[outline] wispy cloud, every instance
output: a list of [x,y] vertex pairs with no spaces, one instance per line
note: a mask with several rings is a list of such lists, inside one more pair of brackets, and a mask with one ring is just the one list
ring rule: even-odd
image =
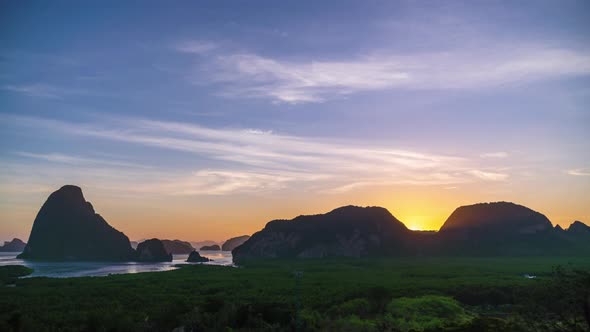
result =
[[19,93],[31,97],[39,98],[56,99],[62,99],[67,96],[76,95],[94,94],[89,91],[83,89],[75,88],[67,88],[53,85],[49,84],[39,83],[33,83],[35,84],[15,85],[8,85],[0,86],[0,90]]
[[75,156],[58,153],[47,153],[43,154],[26,152],[17,152],[16,154],[23,157],[32,158],[45,161],[52,162],[83,166],[86,165],[104,165],[125,167],[134,168],[150,168],[144,165],[122,161],[105,159],[82,157],[84,156]]
[[495,159],[501,159],[506,158],[510,155],[506,152],[492,152],[488,153],[484,153],[480,154],[481,159],[482,158]]
[[136,190],[146,192],[160,192],[167,193],[171,195],[222,195],[238,193],[255,193],[268,192],[283,189],[291,183],[295,181],[312,181],[317,176],[312,176],[306,177],[301,174],[293,174],[272,172],[228,170],[220,170],[204,169],[171,180],[150,185],[139,186]]
[[486,171],[478,170],[469,170],[471,171],[467,172],[478,178],[487,181],[503,181],[508,179],[509,175],[510,174],[503,173]]
[[[365,56],[342,60],[295,60],[271,58],[249,53],[218,55],[201,64],[200,69],[192,79],[194,83],[203,84],[204,80],[223,84],[222,95],[234,97],[246,97],[267,98],[276,102],[293,103],[321,102],[330,99],[361,92],[394,89],[470,89],[485,88],[508,84],[518,84],[531,81],[590,74],[590,52],[541,47],[508,47],[494,52],[479,50],[469,50],[406,55],[392,54]],[[200,54],[207,47],[196,44],[193,53],[188,45],[178,51]]]
[[572,169],[567,171],[566,173],[573,176],[590,176],[590,169],[584,168],[580,168],[576,169]]
[[[206,163],[207,167],[193,167],[194,172],[178,171],[174,177],[167,172],[158,174],[156,169],[146,174],[146,184],[139,183],[126,190],[178,194],[224,194],[240,192],[259,192],[289,188],[296,186],[319,192],[339,193],[364,187],[389,185],[448,186],[477,181],[502,181],[510,176],[498,170],[480,167],[477,162],[458,156],[451,156],[365,143],[278,134],[268,130],[224,128],[213,128],[176,122],[118,118],[102,125],[82,123],[73,123],[29,117],[18,117],[11,122],[21,126],[40,127],[69,135],[85,136],[180,152],[193,156],[196,165]],[[20,152],[22,156],[72,164],[100,167],[100,159],[56,154],[34,154]],[[134,164],[108,159],[101,163],[109,167],[125,168],[123,173],[133,169]]]
[[7,91],[20,93],[28,96],[35,97],[54,99],[61,99],[62,94],[60,90],[50,85],[42,84],[33,84],[29,85],[6,85],[1,87],[1,89]]

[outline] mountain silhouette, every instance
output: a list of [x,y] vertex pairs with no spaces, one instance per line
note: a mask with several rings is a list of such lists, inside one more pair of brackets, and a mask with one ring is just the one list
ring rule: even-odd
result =
[[166,249],[164,244],[161,240],[153,238],[142,242],[138,244],[137,249],[137,260],[143,262],[161,262],[172,261],[173,259],[172,253],[169,253]]
[[565,230],[562,229],[555,232],[559,235],[560,239],[568,243],[571,247],[575,248],[578,252],[585,253],[590,256],[590,226],[585,224],[580,221],[575,221]]
[[568,227],[567,232],[572,235],[590,235],[590,226],[587,225],[580,221],[575,221]]
[[5,241],[3,246],[0,246],[0,252],[22,252],[26,246],[26,243],[25,243],[21,240],[17,238],[12,239],[14,240],[9,241]]
[[554,228],[549,220],[542,214],[521,205],[507,202],[483,203],[459,207],[450,216],[438,232],[411,231],[385,209],[380,207],[367,207],[345,206],[324,214],[297,217],[291,220],[275,220],[270,222],[260,231],[256,233],[246,242],[232,251],[235,262],[256,258],[299,258],[341,256],[353,257],[402,255],[407,256],[424,256],[456,255],[471,256],[512,255],[583,255],[590,252],[590,227],[580,222],[576,222],[566,231],[560,228]]
[[[449,217],[438,232],[411,231],[385,208],[348,206],[341,207],[324,214],[299,216],[291,220],[275,220],[268,222],[264,228],[250,237],[246,235],[229,239],[222,246],[222,250],[232,250],[234,262],[254,258],[310,258],[343,256],[348,257],[382,256],[461,255],[477,256],[488,255],[590,255],[590,227],[579,221],[575,221],[565,230],[559,226],[553,227],[550,221],[542,214],[524,206],[508,202],[474,204],[457,208]],[[7,244],[25,247],[19,258],[38,260],[125,261],[170,261],[173,254],[191,254],[194,250],[190,243],[178,240],[165,240],[151,239],[138,244],[137,250],[132,249],[128,237],[108,224],[85,199],[80,188],[72,185],[66,185],[50,195],[35,218],[28,243],[16,239]]]
[[81,188],[71,185],[66,185],[51,194],[38,213],[34,221],[28,242],[23,252],[17,257],[27,259],[56,260],[89,260],[122,261],[135,259],[135,252],[131,247],[128,237],[108,224],[99,214],[95,213],[93,206],[85,200]]
[[560,236],[547,217],[540,213],[524,206],[508,202],[494,202],[490,203],[481,203],[459,207],[450,215],[434,238],[431,251],[452,255],[539,255],[564,254],[575,250],[571,243]]
[[200,248],[204,246],[218,245],[217,244],[217,242],[212,240],[206,240],[204,241],[192,241],[190,242],[191,244],[194,248]]
[[226,251],[231,251],[235,248],[241,245],[251,237],[248,235],[241,235],[243,236],[234,237],[229,239],[222,244],[221,250]]
[[214,245],[204,246],[203,246],[198,250],[207,251],[220,251],[221,249],[219,245],[215,244]]
[[367,207],[345,206],[324,214],[305,216],[299,216],[291,220],[275,220],[267,223],[264,229],[256,233],[247,242],[231,251],[236,262],[244,259],[260,257],[279,258],[277,257],[294,258],[324,257],[337,256],[358,257],[372,255],[395,254],[405,251],[406,241],[410,232],[403,223],[398,220],[385,209],[380,207]]
[[163,244],[166,251],[171,254],[176,255],[189,254],[196,249],[188,242],[179,240],[161,240]]
[[212,260],[202,256],[195,250],[190,253],[188,258],[187,258],[186,262],[198,263],[199,262],[208,262]]
[[547,217],[540,213],[532,210],[524,206],[508,202],[495,202],[493,203],[482,203],[460,207],[455,210],[444,223],[440,230],[441,233],[457,231],[473,233],[498,233],[503,234],[508,233],[529,234],[547,230],[553,227],[551,223]]

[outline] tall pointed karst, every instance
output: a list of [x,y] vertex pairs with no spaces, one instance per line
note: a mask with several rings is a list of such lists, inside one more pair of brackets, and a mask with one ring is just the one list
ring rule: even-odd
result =
[[81,188],[73,185],[66,185],[51,194],[38,213],[34,221],[28,243],[19,258],[37,260],[71,260],[94,261],[123,261],[135,259],[135,253],[130,244],[128,237],[108,224],[100,215],[96,213],[91,203],[85,200]]

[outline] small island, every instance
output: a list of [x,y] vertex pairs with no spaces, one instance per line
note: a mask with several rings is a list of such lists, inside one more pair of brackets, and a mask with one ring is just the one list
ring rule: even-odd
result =
[[161,240],[157,239],[151,239],[145,241],[138,244],[137,251],[137,260],[141,262],[170,262],[174,259],[171,253],[167,252]]
[[211,261],[211,260],[207,258],[200,255],[197,251],[194,251],[190,253],[188,258],[187,258],[186,262],[196,263],[203,262],[207,262]]
[[0,252],[22,252],[26,246],[26,242],[25,244],[21,239],[15,238],[10,241],[5,241],[3,246],[0,246]]
[[202,246],[200,249],[200,250],[205,251],[220,251],[221,249],[219,245],[215,244],[214,245]]

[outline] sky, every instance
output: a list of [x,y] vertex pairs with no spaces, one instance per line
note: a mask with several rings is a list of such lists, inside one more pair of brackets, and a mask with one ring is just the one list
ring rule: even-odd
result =
[[437,230],[456,207],[480,202],[513,201],[545,214],[554,223],[566,227],[575,220],[590,221],[590,1],[561,1],[133,1],[67,2],[57,1],[1,1],[0,6],[0,239],[28,238],[34,218],[49,194],[66,184],[77,184],[106,221],[133,239],[154,237],[220,241],[233,236],[256,232],[272,219],[289,219],[301,214],[323,213],[343,205],[383,206],[411,229]]

